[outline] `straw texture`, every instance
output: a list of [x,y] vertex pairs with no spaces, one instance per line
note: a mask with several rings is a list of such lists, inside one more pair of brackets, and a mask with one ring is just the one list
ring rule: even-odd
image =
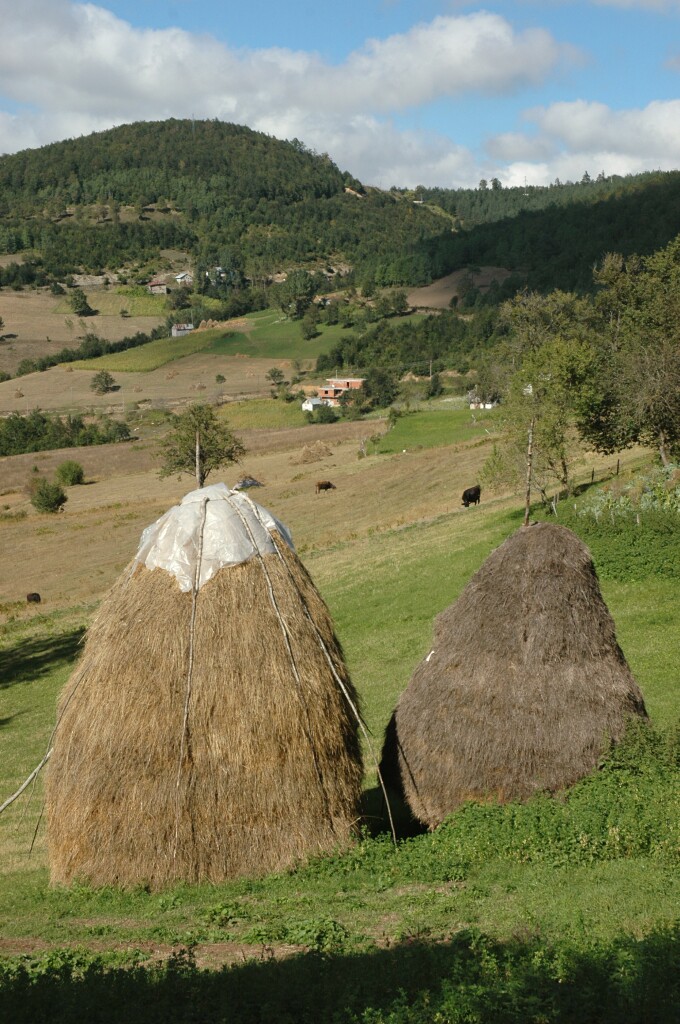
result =
[[388,784],[401,789],[415,817],[433,828],[465,800],[522,801],[540,791],[555,792],[592,771],[609,742],[620,740],[630,715],[646,716],[643,698],[616,640],[613,621],[604,602],[589,551],[572,532],[558,525],[546,523],[519,530],[489,556],[455,603],[436,617],[433,650],[417,667],[396,708],[386,733],[381,769]]
[[82,659],[62,695],[46,788],[50,869],[52,882],[160,886],[178,880],[215,882],[241,875],[257,875],[286,868],[304,857],[347,844],[355,828],[362,773],[356,722],[319,642],[320,633],[338,677],[356,704],[356,696],[326,607],[297,556],[273,533],[278,552],[221,570],[196,593],[192,678],[185,722],[193,594],[181,592],[175,578],[162,568],[128,567],[104,600],[88,634]]

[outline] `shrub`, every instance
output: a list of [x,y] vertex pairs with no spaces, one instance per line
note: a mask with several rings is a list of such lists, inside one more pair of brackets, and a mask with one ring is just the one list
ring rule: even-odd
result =
[[315,409],[314,414],[315,423],[325,424],[337,422],[338,416],[332,407],[324,404],[322,404]]
[[109,371],[103,369],[96,373],[91,381],[90,388],[98,394],[104,394],[115,389],[115,382],[113,377]]
[[73,460],[68,460],[63,462],[57,467],[56,474],[59,483],[65,486],[81,485],[84,481],[84,471],[82,465]]
[[67,497],[60,483],[56,482],[50,482],[44,479],[38,479],[32,484],[31,491],[31,503],[38,511],[55,513],[67,502]]

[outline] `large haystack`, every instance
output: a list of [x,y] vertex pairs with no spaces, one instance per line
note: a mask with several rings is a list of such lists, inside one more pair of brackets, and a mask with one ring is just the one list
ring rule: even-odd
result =
[[400,786],[415,817],[434,828],[464,800],[523,800],[540,791],[553,792],[569,785],[592,770],[609,742],[620,738],[630,715],[646,716],[643,699],[616,640],[613,621],[604,602],[589,551],[572,532],[558,525],[544,523],[519,530],[489,556],[455,603],[436,618],[433,649],[421,663],[401,697],[387,731],[381,768],[386,782]]
[[177,880],[213,882],[282,869],[311,854],[328,851],[349,841],[356,819],[362,772],[357,734],[356,698],[327,609],[292,547],[285,528],[247,496],[218,485],[193,492],[144,533],[138,555],[107,595],[87,636],[83,657],[62,695],[47,782],[48,842],[52,882],[65,884],[81,878],[94,885],[161,885]]

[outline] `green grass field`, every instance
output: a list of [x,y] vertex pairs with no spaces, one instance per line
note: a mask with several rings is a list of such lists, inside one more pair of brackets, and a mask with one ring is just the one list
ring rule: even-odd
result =
[[490,433],[495,433],[496,414],[494,410],[476,415],[475,421],[472,419],[468,408],[436,403],[427,403],[415,413],[406,413],[397,419],[392,429],[373,445],[372,450],[382,454],[392,454],[400,451],[436,447],[456,443],[462,443],[475,438],[481,439]]
[[[101,316],[120,316],[121,310],[126,310],[129,315],[137,317],[143,316],[162,317],[168,313],[165,296],[149,294],[144,287],[119,285],[114,288],[86,293],[90,304]],[[68,316],[73,314],[67,297],[63,297],[56,306],[55,312]]]
[[[384,829],[371,755],[366,749],[366,807],[370,829],[352,850],[277,876],[212,886],[177,886],[164,892],[48,888],[41,826],[33,860],[27,854],[41,808],[41,783],[0,818],[3,856],[0,866],[0,934],[9,940],[45,943],[44,951],[0,961],[0,990],[4,986],[12,1021],[81,1020],[84,1005],[91,1020],[116,1020],[124,1003],[129,1021],[327,1022],[331,1024],[442,1024],[446,1022],[664,1024],[677,1021],[680,888],[680,747],[672,738],[680,724],[680,610],[678,575],[623,578],[621,554],[596,538],[590,543],[597,563],[601,559],[603,594],[616,622],[618,639],[641,688],[656,732],[635,737],[611,766],[576,786],[569,800],[538,799],[523,807],[467,806],[436,832],[403,838],[396,849]],[[484,502],[473,516],[449,515],[309,551],[305,562],[330,607],[378,754],[384,727],[417,662],[429,651],[434,616],[453,601],[490,552],[519,526],[520,515]],[[49,742],[56,696],[70,672],[91,608],[8,623],[0,636],[3,671],[0,687],[0,794],[10,793],[38,762]],[[436,410],[421,417],[402,417],[392,432],[397,447],[468,440],[469,417]],[[279,425],[288,408],[278,400],[230,406],[231,426]],[[243,951],[229,970],[199,969],[194,958],[201,950],[231,944]],[[176,951],[170,959],[149,964],[157,947]],[[278,961],[271,951],[286,946],[297,954]]]
[[[302,336],[300,322],[283,317],[280,312],[270,309],[246,315],[243,319],[249,326],[243,329],[202,331],[179,338],[159,339],[135,349],[103,356],[93,360],[71,363],[74,368],[99,369],[121,372],[147,372],[198,351],[207,351],[221,355],[245,355],[258,358],[285,359],[299,363],[308,369],[314,366],[319,355],[328,352],[344,333],[341,327],[320,325],[318,337],[305,341]],[[145,297],[131,296],[119,301],[133,315],[153,315],[137,309],[133,304],[138,299],[143,306]],[[105,312],[104,305],[108,302],[113,312],[119,313],[118,298],[111,293],[102,293],[101,312]],[[160,297],[148,296],[150,300],[156,301]],[[152,311],[154,315],[160,315],[157,309]],[[420,316],[415,314],[411,319],[416,319]]]
[[236,402],[231,402],[221,410],[221,415],[227,420],[230,427],[235,430],[254,429],[282,429],[294,427],[305,426],[308,421],[299,401],[287,402],[280,399],[267,398]]
[[214,342],[216,331],[202,331],[175,338],[161,338],[135,348],[102,356],[95,359],[74,361],[70,365],[75,369],[94,371],[104,369],[114,372],[148,372],[185,357],[210,348]]

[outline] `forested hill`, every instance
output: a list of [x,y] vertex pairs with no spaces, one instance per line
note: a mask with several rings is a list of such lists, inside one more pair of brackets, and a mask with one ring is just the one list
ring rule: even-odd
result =
[[437,211],[417,209],[400,197],[365,188],[348,173],[342,173],[326,155],[315,155],[298,142],[283,142],[241,126],[214,121],[169,120],[162,122],[142,122],[0,158],[0,251],[39,250],[49,270],[97,269],[143,256],[160,247],[179,246],[189,249],[197,262],[213,262],[255,279],[295,265],[340,261],[374,270],[378,261],[397,284],[410,280],[409,253],[442,232],[444,220]]
[[419,189],[415,194],[422,203],[439,207],[455,220],[456,234],[430,244],[428,262],[454,269],[473,264],[494,264],[517,272],[523,283],[540,292],[558,287],[567,290],[587,291],[593,287],[592,268],[607,252],[647,255],[665,246],[680,233],[680,171],[592,178],[586,174],[579,183],[556,183],[546,187],[503,188],[497,180],[490,187],[483,181],[478,189]]
[[651,254],[680,233],[680,172],[592,179],[546,187],[505,188],[495,180],[476,189],[382,190],[366,187],[324,155],[314,154],[298,141],[284,142],[240,126],[217,121],[172,120],[141,122],[0,158],[0,253],[23,253],[33,264],[24,268],[24,283],[47,283],[77,271],[98,272],[154,263],[162,249],[179,248],[188,252],[197,270],[217,264],[227,270],[227,279],[239,287],[247,278],[257,284],[294,267],[352,266],[356,285],[422,285],[455,269],[491,264],[515,271],[504,290],[485,299],[496,302],[522,285],[545,291],[555,288],[585,290],[592,287],[592,267],[608,252]]

